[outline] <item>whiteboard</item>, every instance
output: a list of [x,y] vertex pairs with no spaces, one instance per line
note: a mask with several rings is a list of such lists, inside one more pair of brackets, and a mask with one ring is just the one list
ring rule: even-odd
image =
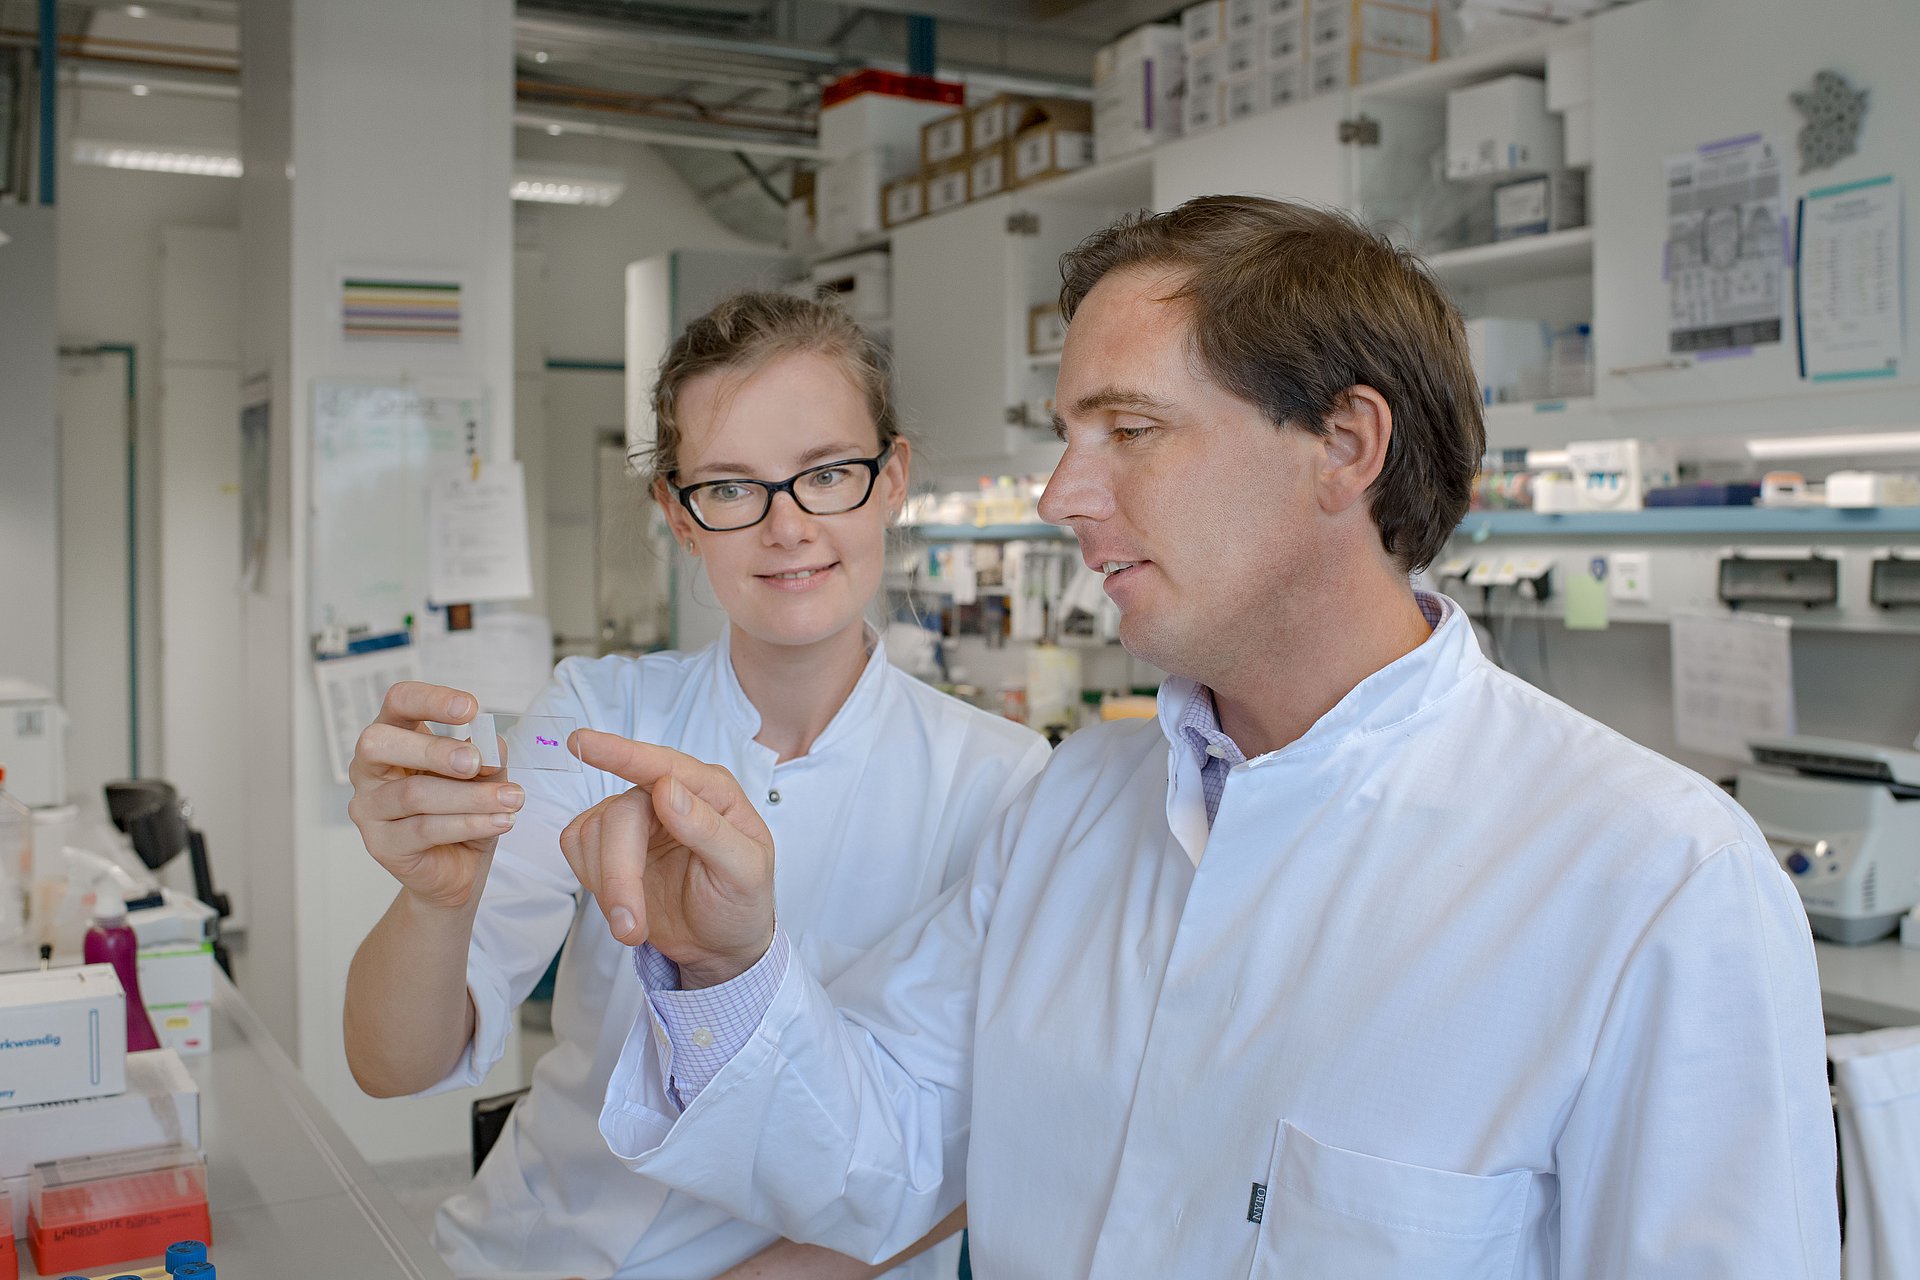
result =
[[332,626],[385,631],[403,627],[407,615],[424,615],[427,597],[427,488],[433,476],[493,456],[485,392],[469,388],[432,392],[416,386],[315,380],[312,390],[311,473],[308,552],[310,633]]

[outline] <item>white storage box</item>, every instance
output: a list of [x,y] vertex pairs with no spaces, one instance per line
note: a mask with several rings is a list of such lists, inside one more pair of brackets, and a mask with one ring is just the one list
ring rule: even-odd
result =
[[1011,189],[1012,183],[1010,156],[1012,148],[1004,143],[987,151],[975,154],[969,164],[968,194],[970,200],[979,200]]
[[1447,98],[1447,178],[1457,180],[1500,175],[1546,172],[1563,165],[1559,121],[1545,109],[1545,82],[1536,77],[1510,75],[1450,92]]
[[1251,32],[1246,34],[1230,38],[1225,44],[1224,71],[1226,79],[1254,77],[1264,64],[1264,43],[1260,32]]
[[1864,508],[1920,506],[1920,477],[1908,474],[1851,470],[1833,472],[1827,477],[1824,488],[1825,504],[1831,508]]
[[[210,1002],[213,998],[215,966],[212,943],[207,942],[196,944],[171,944],[138,950],[137,969],[142,1000],[150,1009],[154,1006]],[[859,256],[877,256],[884,259],[885,254]]]
[[1423,10],[1377,0],[1327,0],[1311,4],[1308,17],[1311,49],[1316,54],[1338,47],[1396,54],[1429,61],[1437,52],[1437,29],[1431,9]]
[[63,709],[46,690],[21,680],[0,677],[0,764],[5,770],[4,788],[30,807],[46,807],[66,804],[66,763],[65,734],[67,719]]
[[0,1108],[115,1095],[126,1089],[126,1003],[119,980],[109,964],[0,974]]
[[1203,0],[1181,11],[1181,25],[1184,45],[1189,55],[1217,47],[1225,39],[1226,21],[1226,0]]
[[211,1052],[211,1003],[203,1002],[182,1005],[148,1006],[149,1017],[162,1046],[184,1057],[203,1055]]
[[925,177],[925,201],[927,215],[937,214],[966,203],[969,197],[970,164],[964,159],[950,162]]
[[1306,23],[1303,14],[1275,20],[1264,26],[1262,37],[1264,58],[1269,69],[1305,63],[1309,52]]
[[1586,224],[1586,182],[1584,171],[1561,169],[1548,174],[1531,175],[1496,186],[1493,191],[1495,240],[1504,240],[1576,228]]
[[1094,133],[1096,157],[1102,161],[1135,152],[1181,136],[1181,103],[1186,77],[1186,59],[1179,27],[1169,24],[1153,24],[1136,29],[1096,54],[1094,69]]
[[819,111],[818,144],[822,156],[834,161],[852,157],[877,147],[886,147],[918,154],[921,126],[957,110],[954,104],[919,100],[877,92],[862,92]]
[[179,1144],[201,1148],[200,1099],[194,1082],[174,1050],[165,1049],[127,1054],[125,1075],[126,1091],[118,1095],[0,1110],[0,1179],[26,1176],[36,1162],[113,1152],[138,1147]]
[[1244,75],[1229,77],[1225,84],[1224,95],[1224,119],[1229,122],[1247,118],[1265,111],[1270,105],[1266,79],[1261,72],[1256,71]]
[[1224,12],[1224,36],[1229,40],[1245,35],[1255,34],[1266,21],[1266,0],[1226,0]]
[[1303,100],[1310,95],[1309,73],[1306,62],[1272,67],[1265,73],[1268,108],[1277,108],[1287,106]]
[[816,191],[818,214],[817,238],[827,251],[846,248],[881,231],[881,191],[886,185],[912,172],[917,151],[917,139],[914,145],[876,146],[828,163],[818,171]]
[[1182,106],[1184,133],[1191,134],[1205,132],[1217,127],[1224,121],[1225,85],[1216,81],[1213,88],[1207,91],[1198,90],[1190,83]]
[[960,110],[923,125],[920,132],[920,164],[923,169],[929,169],[939,164],[968,155],[971,149],[969,130],[970,112]]
[[1264,20],[1269,25],[1276,22],[1291,19],[1304,19],[1307,12],[1307,0],[1263,0]]
[[1359,48],[1335,47],[1324,52],[1312,54],[1309,65],[1311,94],[1318,95],[1370,84],[1429,65],[1430,58]]

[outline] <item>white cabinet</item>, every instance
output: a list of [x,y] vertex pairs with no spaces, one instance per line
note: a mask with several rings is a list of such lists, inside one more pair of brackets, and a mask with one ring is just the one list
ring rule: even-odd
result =
[[965,487],[980,475],[1050,472],[1061,451],[1047,429],[1058,361],[1028,358],[1027,331],[1030,308],[1058,300],[1060,255],[1121,214],[1147,205],[1149,165],[1142,156],[987,199],[899,227],[893,234],[894,354],[898,397],[904,423],[918,444],[917,478],[944,488]]
[[[1605,175],[1594,189],[1597,397],[1626,434],[1679,437],[1913,422],[1917,376],[1910,349],[1899,376],[1854,390],[1799,378],[1794,302],[1789,271],[1781,342],[1756,346],[1749,356],[1687,362],[1669,369],[1669,295],[1663,275],[1668,216],[1663,161],[1710,142],[1761,133],[1785,153],[1783,211],[1791,219],[1796,199],[1812,189],[1888,174],[1911,184],[1920,174],[1920,82],[1910,65],[1920,45],[1920,7],[1911,0],[1835,0],[1824,4],[1768,3],[1762,15],[1749,0],[1643,0],[1594,19],[1595,167]],[[1788,98],[1830,67],[1871,92],[1856,154],[1831,168],[1802,175],[1795,141],[1805,122]],[[1920,256],[1908,249],[1905,296],[1920,297]]]
[[1166,211],[1194,197],[1213,194],[1247,194],[1304,200],[1336,207],[1350,204],[1352,151],[1338,141],[1338,131],[1348,107],[1346,94],[1335,93],[1236,121],[1159,146],[1153,151],[1152,206]]

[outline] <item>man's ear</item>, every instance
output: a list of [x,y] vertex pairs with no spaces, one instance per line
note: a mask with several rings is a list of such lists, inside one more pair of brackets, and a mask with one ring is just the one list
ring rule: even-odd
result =
[[1340,513],[1361,502],[1384,467],[1393,433],[1393,414],[1383,395],[1365,384],[1349,387],[1326,420],[1321,452],[1321,464],[1314,483],[1321,509],[1329,515]]

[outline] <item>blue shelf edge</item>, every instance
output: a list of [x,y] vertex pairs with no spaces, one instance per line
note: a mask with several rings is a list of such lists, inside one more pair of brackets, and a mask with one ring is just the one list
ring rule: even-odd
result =
[[1776,534],[1799,535],[1838,534],[1920,534],[1920,507],[1856,509],[1727,507],[1670,507],[1628,512],[1543,514],[1526,511],[1474,511],[1460,524],[1457,535],[1475,539],[1498,536],[1668,535],[1681,534]]
[[980,526],[964,525],[933,525],[901,526],[909,533],[925,541],[939,542],[1031,540],[1036,539],[1067,540],[1073,537],[1070,531],[1061,527],[1042,523],[1027,524],[1007,524]]

